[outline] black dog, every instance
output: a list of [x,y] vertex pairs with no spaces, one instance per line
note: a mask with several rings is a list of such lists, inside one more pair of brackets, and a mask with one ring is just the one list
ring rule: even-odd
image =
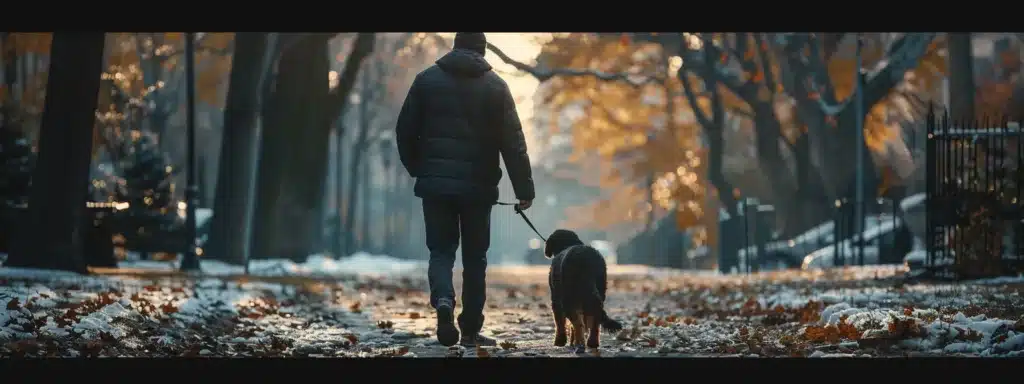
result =
[[567,342],[566,322],[567,318],[572,326],[571,342],[573,346],[582,347],[583,343],[584,333],[589,332],[586,343],[587,347],[596,348],[600,345],[599,335],[601,327],[608,331],[614,332],[622,329],[622,324],[610,318],[604,309],[604,303],[607,286],[607,269],[605,260],[599,251],[583,243],[573,231],[560,229],[553,232],[547,240],[545,248],[545,256],[552,260],[549,276],[549,285],[551,293],[551,302],[556,328],[555,346],[565,346]]

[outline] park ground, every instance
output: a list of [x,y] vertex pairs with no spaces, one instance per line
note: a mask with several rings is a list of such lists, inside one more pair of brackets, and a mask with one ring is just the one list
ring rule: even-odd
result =
[[610,266],[607,307],[611,315],[627,325],[622,332],[603,335],[601,349],[581,352],[553,346],[554,328],[548,305],[547,268],[535,266],[491,266],[485,334],[500,340],[498,347],[478,348],[442,347],[433,336],[435,316],[427,301],[424,264],[362,254],[340,262],[315,256],[301,266],[285,261],[254,262],[248,277],[215,262],[204,262],[204,275],[138,274],[142,270],[172,269],[170,264],[132,265],[128,275],[88,275],[0,267],[0,357],[142,357],[202,356],[211,357],[551,357],[674,356],[785,357],[1024,356],[1024,279],[1016,277],[956,283],[906,283],[899,267],[851,267],[827,271],[791,271],[735,276],[663,270],[636,266]]

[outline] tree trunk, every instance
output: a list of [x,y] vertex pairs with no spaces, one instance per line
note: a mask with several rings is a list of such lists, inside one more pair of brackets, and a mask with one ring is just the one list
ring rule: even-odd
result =
[[255,175],[255,153],[258,140],[257,119],[262,74],[267,50],[267,36],[263,33],[237,33],[225,109],[221,149],[210,230],[207,252],[208,257],[235,264],[245,263],[247,239],[244,231],[238,229],[250,226],[252,198],[251,186]]
[[310,38],[298,41],[279,59],[276,89],[273,93],[261,146],[252,252],[254,258],[284,257],[294,260],[303,260],[317,250],[322,236],[322,211],[330,124],[333,118],[328,119],[325,110],[329,89],[326,75],[329,71],[326,40]]
[[335,194],[336,209],[334,215],[336,215],[332,248],[332,252],[335,258],[341,257],[344,252],[345,229],[342,225],[344,215],[350,208],[345,205],[345,195],[343,192],[345,170],[344,153],[344,127],[342,119],[338,119],[335,125],[336,152]]
[[[15,47],[15,42],[16,36],[12,36],[12,33],[3,32],[0,36],[3,47],[3,56],[2,60],[3,66],[4,83],[7,94],[4,100],[5,107],[9,108],[15,100],[15,93],[16,81],[18,72],[17,67],[18,58],[17,51]],[[11,118],[5,113],[3,118],[8,119]],[[11,112],[15,112],[12,108]]]
[[975,90],[973,67],[973,58],[971,38],[971,33],[948,33],[949,92],[950,110],[951,118],[957,122],[967,122],[974,118],[975,100],[974,102]]
[[40,133],[38,158],[33,174],[33,182],[30,193],[28,217],[5,266],[69,270],[82,272],[86,270],[81,248],[80,225],[87,197],[93,128],[103,62],[104,32],[56,32],[53,37],[46,95]]
[[361,220],[361,231],[362,244],[361,248],[369,252],[375,252],[375,247],[374,237],[371,233],[371,221],[374,219],[371,217],[372,209],[372,191],[370,165],[370,161],[364,161],[361,168],[360,184],[361,190],[360,194]]
[[[387,223],[384,233],[382,251],[386,254],[391,255],[395,253],[395,247],[398,237],[396,236],[398,216],[401,212],[404,206],[393,201],[399,186],[399,182],[397,168],[397,161],[390,159],[386,168],[387,180],[384,196],[384,206],[388,207],[386,212],[387,216]],[[381,155],[392,157],[394,153],[393,151]]]
[[365,151],[364,136],[361,132],[353,145],[349,166],[353,173],[350,177],[346,199],[346,207],[344,219],[342,227],[345,234],[345,250],[344,255],[350,255],[356,250],[355,229],[355,218],[357,210],[357,202],[358,186],[360,181],[359,172],[361,166],[363,154]]

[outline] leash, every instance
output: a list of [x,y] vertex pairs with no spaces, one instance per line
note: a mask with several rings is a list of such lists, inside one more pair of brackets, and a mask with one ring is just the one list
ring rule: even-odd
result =
[[518,203],[510,203],[497,201],[499,202],[494,203],[497,205],[512,206],[517,214],[521,216],[528,226],[539,236],[542,241],[546,242],[545,237],[541,234],[530,220],[525,214],[518,206]]

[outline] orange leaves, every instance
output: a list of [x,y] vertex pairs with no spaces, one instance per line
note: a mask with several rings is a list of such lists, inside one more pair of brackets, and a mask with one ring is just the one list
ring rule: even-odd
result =
[[761,70],[757,70],[751,78],[750,80],[754,82],[755,83],[759,83],[763,82],[765,77],[763,72]]
[[476,346],[476,353],[477,357],[482,358],[486,358],[490,357],[490,353],[487,350],[487,349],[480,346]]
[[223,99],[222,84],[225,83],[231,68],[231,61],[230,57],[218,56],[212,56],[207,60],[203,60],[208,62],[202,70],[197,71],[196,82],[196,90],[199,101],[212,105],[218,106],[223,104]]
[[1019,86],[1020,81],[1010,82],[1003,82],[987,81],[977,85],[975,98],[976,108],[976,115],[981,116],[989,116],[998,117],[1019,115],[1021,111],[1015,111],[1011,109],[1015,107],[1019,110],[1019,106],[1010,105],[1015,89]]
[[620,35],[619,40],[619,44],[625,47],[626,47],[630,46],[632,42],[631,39],[630,35],[626,33],[624,33]]
[[252,319],[258,319],[268,315],[278,314],[279,304],[272,298],[258,298],[250,301],[242,305],[239,311],[240,316]]
[[901,339],[905,339],[919,337],[923,335],[923,331],[917,323],[916,319],[910,318],[895,318],[894,316],[889,324],[887,330],[892,338]]
[[837,343],[842,340],[859,340],[862,334],[856,327],[851,324],[846,323],[846,318],[845,316],[840,319],[839,324],[820,326],[814,325],[806,327],[803,335],[807,340],[815,342]]
[[516,349],[518,348],[515,342],[509,340],[505,340],[498,344],[504,350],[509,350]]
[[862,334],[854,325],[846,323],[846,317],[844,316],[839,322],[836,327],[840,336],[845,339],[852,340],[859,340]]
[[797,320],[801,323],[810,323],[820,321],[820,313],[824,306],[824,302],[814,301],[807,301],[809,302],[797,311]]
[[223,50],[229,47],[233,41],[235,33],[231,32],[219,32],[215,33],[206,33],[203,37],[201,47],[217,50]]
[[750,46],[750,48],[746,50],[743,54],[743,58],[745,61],[749,61],[754,59],[756,53],[754,48]]
[[2,44],[6,47],[12,47],[14,55],[22,55],[26,53],[41,54],[48,54],[50,50],[50,46],[52,39],[52,33],[10,33]]

